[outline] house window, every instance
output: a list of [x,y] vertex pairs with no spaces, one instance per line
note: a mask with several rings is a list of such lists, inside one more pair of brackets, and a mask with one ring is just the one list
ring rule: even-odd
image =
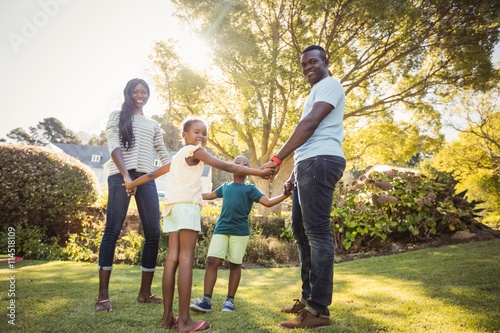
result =
[[154,161],[154,166],[161,166],[161,160],[157,159],[155,160]]
[[91,160],[91,162],[99,162],[101,160],[101,156],[99,155],[92,155]]

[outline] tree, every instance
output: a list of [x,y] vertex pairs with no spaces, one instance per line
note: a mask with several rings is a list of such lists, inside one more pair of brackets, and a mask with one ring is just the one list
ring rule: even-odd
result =
[[168,122],[166,118],[158,115],[153,115],[152,118],[159,123],[161,128],[163,132],[163,139],[168,150],[177,151],[182,148],[181,135],[180,130],[178,126],[174,126],[171,122]]
[[500,134],[498,130],[500,126],[500,83],[495,88],[485,93],[475,91],[463,92],[461,99],[454,104],[453,113],[456,119],[451,124],[459,133],[458,140],[450,143],[433,158],[432,163],[438,170],[445,171],[452,174],[458,180],[457,191],[468,189],[467,196],[475,200],[482,200],[487,211],[486,220],[500,220]]
[[465,92],[461,95],[461,101],[455,104],[455,115],[461,117],[465,122],[465,126],[461,126],[455,122],[450,123],[454,129],[464,134],[463,136],[471,138],[471,141],[476,143],[478,148],[484,155],[485,159],[481,161],[472,161],[477,167],[482,168],[486,167],[493,170],[494,173],[500,174],[500,134],[498,130],[500,127],[500,82],[497,82],[497,86],[493,89],[484,93],[475,91]]
[[81,144],[81,141],[74,132],[64,126],[61,121],[53,117],[49,117],[40,122],[35,126],[29,126],[29,134],[21,128],[17,128],[9,132],[6,136],[20,143],[31,144],[55,142],[56,143],[60,143]]
[[[365,0],[333,1],[213,1],[175,0],[177,15],[203,36],[212,48],[213,70],[197,76],[174,52],[175,46],[172,41],[156,44],[154,60],[160,69],[157,81],[169,106],[167,116],[172,120],[190,115],[200,115],[210,120],[210,144],[230,159],[237,153],[246,152],[253,167],[259,166],[269,158],[289,136],[299,119],[301,100],[309,89],[298,65],[302,49],[309,44],[322,44],[328,52],[331,72],[343,83],[348,100],[345,118],[347,138],[364,124],[370,125],[380,120],[382,124],[399,127],[393,120],[396,112],[405,115],[407,129],[418,142],[422,136],[428,144],[427,149],[432,152],[443,140],[439,133],[441,122],[436,103],[449,97],[457,87],[473,87],[486,90],[491,79],[499,74],[493,69],[490,57],[499,35],[500,2],[491,0],[478,0],[473,2],[462,0],[443,1],[429,0],[376,2]],[[288,172],[282,169],[275,182],[280,187]],[[269,183],[256,178],[259,187],[265,190]],[[395,139],[388,134],[384,140],[389,141]]]
[[107,143],[107,139],[105,131],[101,131],[99,135],[99,137],[94,136],[89,139],[88,145],[93,146],[99,146],[106,145]]
[[46,118],[42,121],[40,121],[36,127],[29,127],[32,137],[38,138],[42,141],[48,142],[63,143],[81,144],[81,141],[74,132],[64,126],[61,121],[55,118],[51,117],[50,118]]
[[436,152],[436,148],[439,147],[443,137],[440,134],[437,138],[419,133],[419,129],[408,122],[402,121],[398,122],[387,120],[382,120],[360,129],[349,135],[344,143],[344,149],[346,152],[346,158],[361,171],[377,164],[388,164],[401,167],[410,166],[415,166],[420,159],[427,154]]
[[7,133],[7,137],[14,140],[19,143],[23,143],[25,144],[32,143],[32,139],[31,135],[27,133],[24,129],[23,129],[19,127]]

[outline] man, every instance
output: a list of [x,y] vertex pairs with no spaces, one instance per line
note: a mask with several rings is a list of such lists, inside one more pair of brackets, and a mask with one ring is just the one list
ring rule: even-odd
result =
[[295,318],[280,323],[279,326],[290,329],[322,327],[330,325],[328,305],[332,302],[333,283],[334,244],[330,221],[334,189],[344,172],[346,163],[342,147],[344,137],[343,122],[345,103],[345,94],[341,83],[329,76],[328,61],[325,50],[321,46],[313,45],[303,50],[301,57],[302,72],[312,87],[305,103],[300,121],[292,134],[283,147],[261,168],[274,168],[277,174],[281,162],[294,151],[294,169],[284,186],[293,190],[292,209],[292,230],[299,249],[301,264],[302,294],[290,308],[282,309],[281,312],[298,314]]

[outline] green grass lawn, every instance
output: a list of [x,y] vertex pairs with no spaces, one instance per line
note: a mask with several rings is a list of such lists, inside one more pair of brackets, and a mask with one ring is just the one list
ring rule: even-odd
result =
[[[420,250],[396,255],[357,260],[335,265],[334,295],[331,310],[332,327],[319,330],[323,332],[434,332],[438,333],[479,332],[500,332],[500,240],[495,240]],[[115,265],[111,282],[111,297],[114,313],[95,313],[94,306],[98,288],[97,265],[87,263],[26,261],[15,263],[15,271],[8,269],[6,263],[0,263],[0,331],[39,332],[165,332],[161,328],[162,306],[153,304],[137,304],[135,300],[140,280],[140,268],[136,266]],[[213,312],[209,314],[193,314],[194,318],[209,320],[213,326],[210,332],[286,332],[277,326],[278,322],[289,319],[290,315],[280,313],[280,308],[291,305],[292,299],[300,296],[299,268],[245,269],[236,299],[236,311],[232,313],[220,313],[227,289],[228,271],[221,269],[213,298]],[[15,281],[15,327],[8,324],[9,288],[8,277],[14,274]],[[193,297],[201,297],[203,290],[203,270],[194,270]],[[152,288],[155,293],[161,295],[161,269],[159,269]],[[311,332],[315,330],[296,330],[296,332]]]

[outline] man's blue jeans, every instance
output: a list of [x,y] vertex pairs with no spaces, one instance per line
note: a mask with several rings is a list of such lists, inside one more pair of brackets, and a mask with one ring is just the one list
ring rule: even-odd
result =
[[[111,270],[112,268],[116,243],[122,229],[125,220],[131,197],[127,195],[125,186],[123,186],[124,180],[122,174],[116,174],[108,177],[108,203],[106,213],[106,224],[102,241],[100,246],[99,257],[99,269]],[[153,180],[138,187],[135,195],[138,211],[143,228],[145,241],[142,254],[142,262],[141,266],[143,271],[155,271],[160,235],[160,219],[159,202],[156,185]],[[144,174],[129,170],[130,177],[133,180]]]
[[342,157],[323,155],[307,159],[297,163],[294,170],[295,176],[295,184],[292,201],[292,230],[298,245],[301,263],[302,297],[307,300],[308,305],[315,309],[322,315],[329,315],[328,307],[332,302],[333,284],[334,245],[330,221],[330,214],[332,209],[333,195],[335,186],[342,176],[345,169],[346,163]]

